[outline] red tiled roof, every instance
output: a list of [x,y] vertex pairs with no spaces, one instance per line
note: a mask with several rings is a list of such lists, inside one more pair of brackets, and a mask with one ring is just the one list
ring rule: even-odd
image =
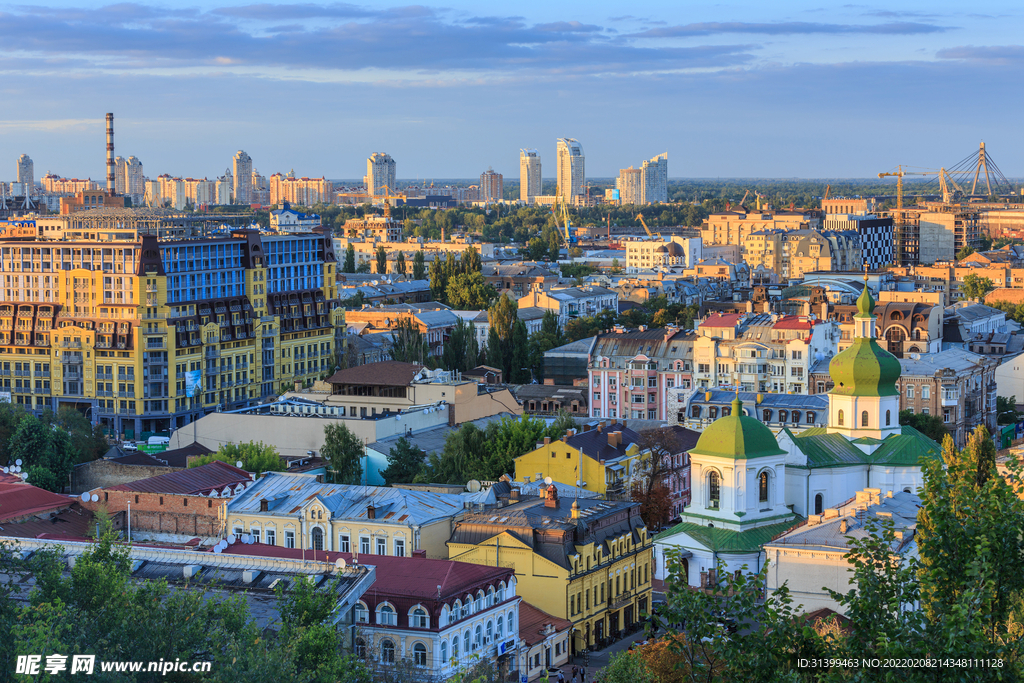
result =
[[47,491],[19,481],[18,483],[0,483],[0,522],[38,514],[48,511],[70,506],[74,502],[73,498]]
[[551,624],[559,632],[568,630],[572,625],[571,621],[555,617],[535,607],[530,603],[522,601],[519,607],[519,618],[520,622],[519,635],[526,641],[527,645],[531,647],[545,638],[544,631],[547,624]]
[[[441,600],[463,596],[468,590],[488,581],[497,581],[511,577],[514,572],[510,569],[447,560],[416,557],[401,557],[377,555],[361,555],[360,563],[376,567],[376,578],[372,589],[381,594],[414,598],[437,600],[439,585]],[[309,549],[287,548],[259,543],[249,544],[236,543],[228,546],[224,553],[242,555],[323,561],[332,564],[339,558],[344,558],[348,564],[352,562],[352,554],[329,551],[314,551]]]
[[744,314],[727,314],[717,313],[709,316],[704,322],[700,323],[699,327],[734,327],[742,319]]
[[252,477],[248,472],[218,460],[202,466],[173,472],[110,487],[106,490],[189,495],[199,495],[209,491],[252,481]]
[[87,534],[92,530],[94,517],[92,512],[81,507],[73,501],[68,509],[62,511],[50,518],[44,519],[33,518],[22,522],[4,523],[2,535],[13,537],[22,538],[48,539],[70,541],[91,541]]
[[338,371],[326,381],[331,384],[359,384],[397,386],[408,386],[419,371],[423,369],[421,365],[397,361],[384,361],[366,364]]
[[817,319],[810,320],[801,316],[791,315],[781,317],[773,326],[773,329],[808,330],[812,329],[816,325],[823,321]]

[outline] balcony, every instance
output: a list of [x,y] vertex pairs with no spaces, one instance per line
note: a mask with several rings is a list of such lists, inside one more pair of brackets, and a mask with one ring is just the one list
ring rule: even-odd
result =
[[951,407],[959,405],[959,394],[958,390],[943,389],[940,403],[944,407]]
[[220,352],[218,348],[213,347],[206,349],[204,354],[205,358],[217,358],[220,356]]

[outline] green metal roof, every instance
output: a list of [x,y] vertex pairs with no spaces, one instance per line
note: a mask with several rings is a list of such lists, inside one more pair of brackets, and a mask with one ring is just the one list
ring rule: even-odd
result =
[[688,522],[683,522],[657,535],[654,540],[661,540],[681,532],[686,534],[710,550],[727,553],[756,551],[776,537],[804,520],[795,514],[792,520],[781,523],[759,527],[740,532],[719,528],[713,528]]
[[702,433],[695,447],[689,451],[691,455],[703,455],[739,459],[747,459],[784,454],[771,430],[757,419],[744,415],[742,411],[742,403],[737,396],[733,402],[731,414],[717,420]]
[[[911,426],[901,426],[901,434],[891,435],[883,440],[863,438],[852,441],[837,433],[828,434],[826,428],[808,428],[797,434],[785,429],[786,433],[792,438],[794,443],[807,458],[808,468],[827,467],[836,467],[866,464],[918,465],[922,458],[941,458],[941,450],[939,445]],[[882,444],[871,454],[867,454],[856,447],[856,443]]]
[[901,374],[901,367],[898,359],[880,346],[874,338],[859,337],[853,340],[851,346],[835,356],[829,364],[829,373],[835,384],[830,394],[853,396],[886,396],[899,395],[896,383]]

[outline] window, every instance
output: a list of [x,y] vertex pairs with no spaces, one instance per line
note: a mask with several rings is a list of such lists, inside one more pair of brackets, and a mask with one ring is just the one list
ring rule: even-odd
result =
[[450,621],[453,622],[458,620],[462,614],[462,602],[457,599],[453,605],[451,617]]
[[759,502],[766,504],[768,503],[768,483],[769,476],[767,472],[761,472],[758,478]]
[[442,641],[440,645],[440,656],[443,666],[447,666],[448,662],[448,645],[447,641]]
[[385,639],[381,641],[381,662],[387,664],[393,664],[395,660],[395,644],[389,639]]
[[429,619],[426,610],[421,607],[417,607],[412,610],[410,618],[410,626],[414,628],[429,628]]
[[891,424],[891,412],[890,410],[886,410],[885,418],[885,422],[886,426],[890,426]]
[[394,555],[397,557],[405,557],[405,543],[404,539],[394,539]]
[[285,548],[295,548],[295,536],[294,531],[285,530]]
[[427,662],[427,651],[425,645],[422,643],[416,643],[413,648],[415,665],[420,666],[426,666]]
[[493,638],[493,622],[488,621],[486,626],[485,637],[485,643],[490,643]]
[[819,515],[823,513],[823,495],[819,493],[815,495],[814,504],[815,514]]
[[869,420],[868,411],[862,411],[861,420],[861,427],[865,427],[869,426]]
[[470,638],[470,631],[466,630],[463,635],[462,649],[464,653],[468,653],[471,651]]
[[477,625],[474,632],[473,650],[480,648],[483,644],[483,630],[481,625]]
[[708,499],[709,503],[707,507],[715,509],[719,508],[720,494],[720,482],[718,473],[712,469],[708,476]]
[[377,622],[381,625],[397,625],[397,614],[394,609],[389,604],[383,604],[378,609],[378,617]]
[[[244,531],[243,527],[239,526],[233,528],[233,534],[237,539],[244,535]],[[161,499],[161,505],[162,503],[162,497]]]
[[311,548],[315,550],[324,550],[324,539],[323,530],[318,527],[314,527],[311,531]]
[[355,606],[355,621],[358,623],[369,623],[369,613],[367,608],[365,604],[361,603],[357,603]]
[[261,530],[258,528],[250,528],[250,534],[252,535],[254,543],[259,543],[261,536]]
[[386,555],[386,538],[378,537],[376,540],[376,555]]
[[930,400],[930,387],[926,386],[921,386],[921,398],[924,400]]
[[840,409],[837,414],[837,420],[838,426],[844,426],[844,411]]
[[701,407],[696,405],[691,407],[691,417],[696,418],[701,418]]
[[806,414],[806,423],[809,424],[813,424],[815,419],[816,415],[814,411],[808,411]]
[[370,540],[368,536],[361,536],[360,539],[360,548],[359,552],[362,554],[370,554]]
[[915,394],[914,387],[913,385],[907,385],[906,390],[906,397],[909,399],[913,399]]
[[361,658],[365,658],[366,654],[366,644],[363,638],[357,638],[355,642],[355,652],[356,656]]
[[265,532],[266,544],[271,545],[276,545],[276,531],[273,529],[266,529]]
[[348,534],[341,534],[339,537],[339,551],[343,553],[350,553],[350,538]]
[[496,634],[499,639],[503,637],[504,633],[504,622],[502,616],[498,616],[496,623]]

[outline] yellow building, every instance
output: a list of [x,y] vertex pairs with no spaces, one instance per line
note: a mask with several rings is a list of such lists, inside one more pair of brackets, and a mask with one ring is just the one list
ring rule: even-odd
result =
[[166,220],[153,210],[103,209],[64,216],[64,229],[51,229],[44,239],[0,239],[0,391],[10,392],[11,401],[36,412],[69,404],[114,433],[130,438],[175,429],[206,413],[255,405],[265,398],[327,376],[336,365],[336,330],[344,330],[344,312],[337,304],[336,264],[331,241],[325,234],[267,235],[243,229],[222,237],[160,239],[158,235],[183,231],[178,217]]
[[630,626],[650,609],[653,573],[653,541],[639,516],[639,503],[593,499],[559,499],[555,486],[548,486],[543,497],[520,501],[500,509],[468,514],[457,524],[448,546],[450,559],[477,564],[514,568],[519,592],[524,600],[553,616],[572,621],[571,647],[576,652]]
[[611,498],[618,498],[628,493],[632,476],[641,462],[647,459],[650,453],[639,449],[639,434],[620,423],[607,424],[602,422],[592,429],[585,431],[568,430],[564,438],[552,441],[549,436],[533,451],[516,458],[516,479],[524,482],[539,481],[549,477],[554,481],[572,484]]
[[227,528],[230,534],[251,534],[257,542],[287,548],[300,548],[366,555],[409,557],[422,550],[428,558],[447,559],[446,543],[452,531],[454,523],[464,512],[463,496],[393,488],[319,483],[314,475],[269,472],[227,505]]

